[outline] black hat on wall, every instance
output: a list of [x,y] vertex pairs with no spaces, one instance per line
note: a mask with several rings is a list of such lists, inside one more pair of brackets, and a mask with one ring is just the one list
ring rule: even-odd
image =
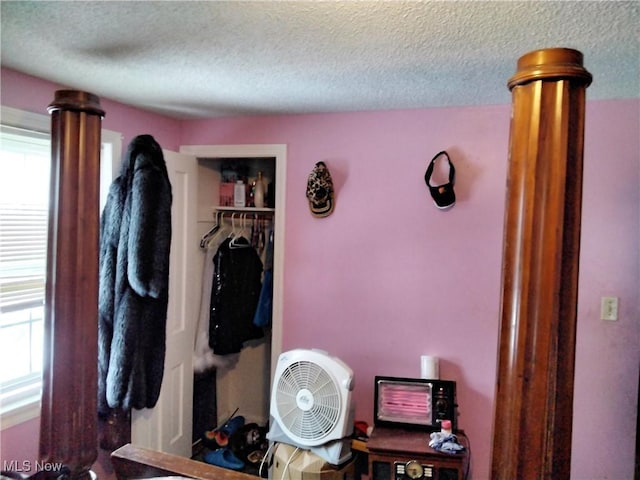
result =
[[[446,151],[441,151],[435,155],[429,164],[425,174],[425,182],[436,205],[440,209],[447,209],[453,207],[456,201],[456,198],[454,190],[455,176],[455,168]],[[448,178],[448,182],[443,184],[437,185],[432,185],[432,178],[436,161],[441,158],[445,158],[448,163],[449,171]]]

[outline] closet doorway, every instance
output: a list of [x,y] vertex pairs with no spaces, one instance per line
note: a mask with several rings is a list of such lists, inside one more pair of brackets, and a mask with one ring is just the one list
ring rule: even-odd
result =
[[[285,220],[286,145],[192,145],[180,147],[180,153],[164,151],[174,192],[174,200],[172,208],[174,236],[172,235],[169,298],[170,306],[167,319],[167,350],[163,383],[158,402],[154,409],[132,410],[131,440],[134,445],[191,458],[193,440],[198,434],[192,432],[194,372],[193,365],[195,333],[199,316],[204,260],[204,252],[198,246],[201,236],[214,224],[217,189],[209,180],[211,172],[207,165],[219,159],[272,159],[275,163],[275,208],[273,212],[274,225],[272,322],[266,361],[259,368],[263,386],[259,401],[252,397],[251,402],[260,404],[259,413],[248,412],[252,421],[255,415],[268,416],[269,392],[276,362],[282,348],[283,280]],[[226,400],[216,403],[216,420],[222,422],[238,408],[238,414],[243,414],[241,405],[235,405],[246,396],[247,386],[240,369],[225,373],[223,381]],[[262,352],[253,351],[255,356],[266,355]]]
[[[217,221],[239,228],[245,221],[249,224],[259,221],[273,229],[273,281],[272,322],[263,339],[247,342],[239,354],[230,355],[229,362],[222,361],[222,366],[207,374],[198,373],[194,378],[194,442],[207,430],[223,422],[235,413],[244,416],[247,422],[268,425],[271,380],[278,356],[281,352],[284,242],[284,212],[286,172],[286,145],[275,145],[189,146],[181,146],[180,153],[196,156],[198,166],[197,230],[200,240]],[[229,187],[229,172],[245,179],[255,179],[260,171],[269,192],[269,203],[265,209],[237,208],[222,205],[222,185]],[[202,286],[207,290],[205,264],[210,260],[203,249],[201,260],[204,275],[198,278],[199,288],[203,299],[208,300]]]

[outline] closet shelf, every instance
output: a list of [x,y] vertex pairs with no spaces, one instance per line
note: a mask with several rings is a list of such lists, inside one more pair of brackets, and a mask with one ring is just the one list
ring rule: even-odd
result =
[[273,214],[275,212],[275,208],[268,208],[246,207],[241,207],[219,206],[212,207],[213,212],[220,212],[243,213],[265,213],[269,214],[269,213]]

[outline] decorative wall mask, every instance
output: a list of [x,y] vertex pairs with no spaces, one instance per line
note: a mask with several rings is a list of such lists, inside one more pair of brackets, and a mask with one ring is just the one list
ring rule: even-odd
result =
[[333,212],[335,205],[333,182],[329,171],[325,163],[321,161],[316,163],[312,171],[309,175],[307,184],[306,193],[309,203],[310,210],[313,216],[318,217],[325,217],[329,215]]

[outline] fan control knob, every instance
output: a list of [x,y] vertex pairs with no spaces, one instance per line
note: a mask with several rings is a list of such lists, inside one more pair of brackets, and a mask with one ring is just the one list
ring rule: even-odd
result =
[[343,379],[342,384],[343,387],[349,391],[352,391],[354,386],[353,377],[350,377]]

